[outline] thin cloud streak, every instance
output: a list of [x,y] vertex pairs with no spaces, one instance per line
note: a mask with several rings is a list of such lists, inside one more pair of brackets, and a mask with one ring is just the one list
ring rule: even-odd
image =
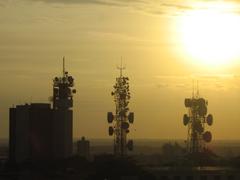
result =
[[156,85],[157,88],[170,88],[176,90],[176,88],[192,89],[193,83],[193,79],[196,85],[197,80],[200,85],[201,89],[218,91],[221,90],[227,91],[226,90],[238,89],[240,88],[239,83],[240,78],[239,80],[240,75],[232,74],[194,74],[190,75],[184,75],[180,76],[170,75],[166,75],[154,76],[157,80]]
[[123,7],[127,7],[135,10],[144,12],[148,14],[160,15],[164,15],[169,13],[168,9],[171,8],[169,9],[187,10],[192,9],[192,7],[191,6],[184,3],[179,3],[175,2],[171,3],[164,3],[164,1],[158,1],[158,2],[150,0],[134,0],[130,1],[126,0],[27,0],[27,1],[48,3],[51,4],[55,4],[74,5],[101,5],[108,6]]
[[[203,1],[205,0],[197,1],[189,1],[185,0],[180,2],[175,0],[164,1],[162,0],[158,1],[150,0],[134,0],[130,1],[126,0],[27,0],[25,1],[37,2],[41,2],[56,5],[93,5],[108,6],[124,8],[129,8],[129,9],[148,14],[148,15],[165,16],[163,15],[172,16],[177,16],[187,11],[190,11],[196,9],[207,9],[213,5],[216,4],[216,1],[208,0],[210,1]],[[226,8],[224,11],[235,13],[240,13],[239,9],[238,11],[240,5],[240,1],[224,1],[220,3],[222,3],[226,2],[227,3],[234,3],[239,6],[233,7],[231,6]],[[0,1],[0,7],[1,5],[1,0]]]
[[[121,1],[105,0],[106,1],[102,0],[35,0],[37,1],[46,3],[57,4],[83,4],[81,5],[87,4],[85,5],[93,4],[97,5],[114,6],[126,6],[127,2],[128,1]],[[36,1],[34,0],[28,0],[31,1]]]

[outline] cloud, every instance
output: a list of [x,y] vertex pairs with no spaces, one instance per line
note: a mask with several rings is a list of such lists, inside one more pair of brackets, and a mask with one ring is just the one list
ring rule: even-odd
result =
[[86,33],[90,36],[94,38],[98,38],[108,40],[127,41],[137,41],[140,39],[134,38],[134,37],[119,33],[105,32],[93,31],[89,31],[91,32]]
[[111,6],[126,6],[127,2],[128,1],[122,0],[124,1],[116,0],[28,0],[31,1],[38,1],[46,3],[57,4],[83,4],[81,5],[87,4],[85,5],[90,4],[102,5]]
[[178,80],[184,79],[182,80],[191,79],[196,79],[194,80],[203,79],[214,79],[212,80],[219,79],[227,79],[240,78],[240,75],[234,74],[192,74],[188,75],[158,75],[154,77],[158,79],[164,79],[169,80],[173,79]]
[[[86,33],[88,34],[87,35],[92,38],[96,40],[96,39],[100,39],[105,41],[109,41],[119,43],[119,42],[126,43],[132,43],[136,46],[148,46],[146,47],[153,46],[161,46],[164,44],[157,42],[159,41],[153,40],[145,39],[137,37],[130,35],[132,36],[122,33],[109,32],[101,31],[90,31]],[[165,43],[164,45],[166,45]]]
[[163,75],[155,76],[156,82],[156,86],[159,88],[172,88],[170,89],[182,88],[186,89],[191,90],[193,85],[193,79],[194,81],[194,86],[197,87],[197,80],[200,88],[200,89],[211,90],[228,90],[240,88],[238,81],[240,80],[240,75],[232,74],[194,74],[190,75],[178,75],[180,76],[172,75]]
[[123,7],[127,7],[131,9],[149,14],[156,15],[162,15],[172,13],[171,8],[173,11],[180,10],[184,10],[193,9],[190,5],[183,2],[180,3],[176,1],[169,1],[172,3],[166,3],[165,1],[145,0],[130,0],[132,1],[126,0],[26,0],[28,1],[37,2],[42,2],[52,4],[76,5],[99,5],[110,6]]
[[[55,4],[66,5],[98,5],[105,6],[120,7],[127,8],[130,10],[136,10],[134,11],[145,13],[149,15],[153,15],[160,16],[164,15],[171,16],[181,15],[183,13],[196,9],[208,9],[209,7],[213,7],[218,2],[211,0],[205,0],[191,1],[185,0],[178,2],[180,1],[174,0],[166,0],[168,1],[161,0],[155,1],[157,0],[130,0],[132,1],[126,0],[25,0],[27,1],[38,2],[42,2],[57,5]],[[229,11],[237,13],[239,13],[239,9],[240,1],[228,1],[224,1],[220,3],[224,3],[235,4],[234,6],[226,6],[223,11]],[[235,5],[238,4],[238,6]]]
[[1,1],[0,2],[0,7],[5,7],[5,3]]
[[175,85],[177,86],[175,87],[180,88],[187,88],[187,84],[181,83]]
[[158,85],[157,83],[157,88],[167,88],[169,85],[166,83],[159,83]]
[[207,79],[211,80],[210,79],[214,80],[223,79],[232,79],[237,75],[231,74],[195,74],[191,75],[191,78],[194,79]]
[[192,76],[178,75],[158,75],[154,77],[158,79],[171,80],[183,80],[188,79]]
[[162,6],[173,8],[175,8],[181,10],[189,10],[193,9],[193,6],[186,4],[184,5],[182,2],[181,4],[175,3],[163,3]]
[[[144,12],[149,14],[158,15],[170,14],[173,15],[186,11],[191,10],[196,8],[205,9],[214,4],[216,4],[216,1],[212,0],[203,0],[193,1],[183,0],[179,2],[180,1],[174,0],[157,0],[159,1],[153,0],[100,0],[25,0],[27,1],[38,2],[42,2],[52,4],[76,5],[91,5],[89,4],[96,5],[112,6],[121,7],[127,7],[135,10]],[[240,4],[239,0],[228,1],[224,0],[226,1],[221,2]],[[236,6],[233,10],[231,5],[230,6],[230,10],[232,11],[236,11],[237,7]],[[1,7],[1,2],[5,2],[0,0],[0,5]],[[229,10],[229,7],[226,7],[227,10]]]

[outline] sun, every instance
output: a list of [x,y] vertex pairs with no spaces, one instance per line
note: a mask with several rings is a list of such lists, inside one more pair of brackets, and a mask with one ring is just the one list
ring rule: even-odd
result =
[[215,4],[208,7],[192,10],[187,12],[181,17],[180,24],[180,41],[191,60],[206,65],[217,66],[228,65],[240,58],[240,16],[233,12],[229,5],[220,5]]

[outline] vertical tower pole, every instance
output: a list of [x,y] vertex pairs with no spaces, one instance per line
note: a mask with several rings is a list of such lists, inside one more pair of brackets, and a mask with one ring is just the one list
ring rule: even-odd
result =
[[65,55],[63,58],[63,78],[65,75]]

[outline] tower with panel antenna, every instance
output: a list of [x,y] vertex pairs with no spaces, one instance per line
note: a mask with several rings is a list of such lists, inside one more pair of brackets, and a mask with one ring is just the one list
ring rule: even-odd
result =
[[119,67],[118,68],[120,72],[120,76],[116,78],[116,82],[114,86],[113,87],[114,89],[111,94],[113,96],[116,108],[115,113],[109,112],[108,112],[107,116],[108,124],[112,124],[109,128],[109,135],[114,137],[114,155],[119,156],[123,156],[127,155],[127,152],[133,150],[133,141],[131,140],[127,140],[127,136],[129,132],[129,128],[130,124],[133,124],[134,120],[134,114],[133,112],[129,112],[129,108],[128,106],[130,98],[129,83],[129,78],[125,76],[123,76],[123,71],[125,67],[124,68],[121,61],[121,66]]
[[206,125],[211,126],[213,123],[213,116],[210,114],[207,115],[207,111],[208,101],[200,96],[199,94],[198,85],[197,86],[197,92],[195,93],[193,87],[193,93],[191,98],[186,98],[184,104],[188,111],[188,113],[183,115],[183,124],[188,127],[187,146],[187,152],[190,154],[195,154],[202,153],[206,151],[206,143],[207,143],[211,142],[212,138],[212,136],[211,132],[207,131],[206,130]]
[[53,79],[53,96],[48,99],[52,102],[52,108],[50,103],[35,103],[20,105],[10,108],[9,113],[9,160],[13,162],[21,163],[21,162],[41,160],[64,159],[72,156],[73,138],[72,134],[73,120],[73,113],[72,109],[73,105],[73,94],[77,92],[74,88],[74,78],[68,74],[65,69],[65,60],[63,57],[63,70],[62,75]]
[[53,95],[52,99],[53,107],[53,150],[55,158],[66,158],[72,155],[73,137],[73,129],[72,131],[73,123],[73,113],[72,109],[73,105],[73,94],[77,93],[76,92],[74,88],[74,78],[66,71],[65,66],[65,57],[63,57],[63,65],[62,76],[56,77],[53,80]]
[[58,77],[55,77],[53,81],[53,109],[69,109],[73,107],[73,94],[75,94],[77,90],[73,89],[74,85],[74,78],[68,74],[68,73],[65,69],[65,57],[63,57],[63,69],[62,76]]

